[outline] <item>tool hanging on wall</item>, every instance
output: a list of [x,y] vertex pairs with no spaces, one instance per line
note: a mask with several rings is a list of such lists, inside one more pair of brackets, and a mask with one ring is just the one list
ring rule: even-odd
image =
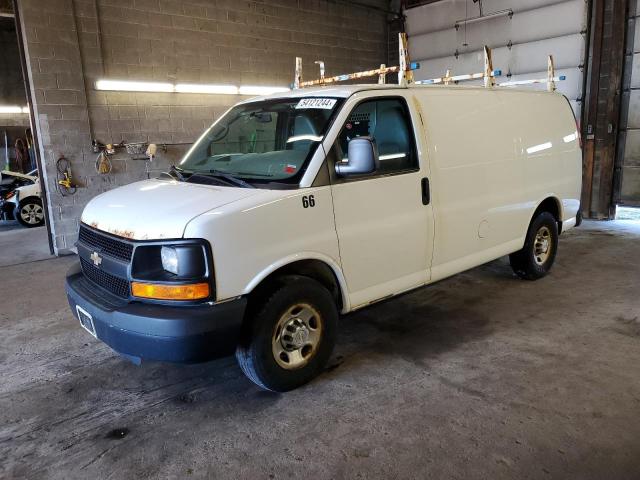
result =
[[145,164],[145,172],[147,176],[147,178],[150,178],[150,165],[153,161],[155,157],[157,150],[157,145],[155,144],[149,144],[145,152],[148,158],[148,160]]
[[109,174],[112,170],[112,164],[106,151],[106,150],[99,153],[95,164],[95,168],[97,173],[102,174]]
[[108,155],[112,155],[116,153],[116,148],[125,148],[126,146],[125,140],[117,144],[104,144],[100,142],[96,139],[92,139],[92,143],[93,153],[99,153],[103,151]]
[[68,160],[63,155],[56,160],[57,177],[57,184],[59,192],[64,196],[67,196],[75,194],[77,190],[77,187],[73,181],[71,171],[70,164]]

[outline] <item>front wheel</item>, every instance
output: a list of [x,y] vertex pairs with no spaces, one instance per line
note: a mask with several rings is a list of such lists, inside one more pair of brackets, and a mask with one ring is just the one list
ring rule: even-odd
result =
[[44,225],[44,212],[41,200],[36,197],[29,197],[19,202],[19,203],[14,212],[14,217],[18,220],[20,224],[26,227],[38,227]]
[[514,272],[523,279],[530,280],[536,280],[545,276],[551,268],[554,262],[557,251],[558,243],[558,225],[556,220],[553,215],[548,212],[541,212],[532,220],[527,233],[524,246],[520,251],[513,253],[509,256],[511,266]]
[[251,308],[245,331],[236,352],[236,357],[241,368],[247,377],[259,386],[270,391],[281,392],[289,391],[307,383],[321,372],[329,359],[335,344],[338,315],[336,304],[330,292],[319,283],[311,278],[299,276],[282,277],[271,294]]

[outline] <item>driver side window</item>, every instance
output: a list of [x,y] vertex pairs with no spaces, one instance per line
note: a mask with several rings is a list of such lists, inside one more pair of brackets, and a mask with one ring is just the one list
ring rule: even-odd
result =
[[347,157],[348,143],[351,139],[362,136],[368,136],[375,140],[379,156],[379,168],[376,173],[384,175],[418,168],[417,156],[415,152],[413,134],[408,109],[403,99],[394,99],[384,98],[379,100],[366,101],[360,104],[351,112],[336,141],[335,149],[339,159],[343,160]]

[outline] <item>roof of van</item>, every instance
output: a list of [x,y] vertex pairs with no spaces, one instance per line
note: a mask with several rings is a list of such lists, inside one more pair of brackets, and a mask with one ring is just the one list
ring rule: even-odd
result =
[[397,89],[408,88],[395,84],[352,84],[350,85],[342,85],[295,89],[288,91],[276,93],[269,95],[254,97],[245,101],[267,100],[269,99],[286,98],[317,97],[329,97],[346,98],[359,91],[372,90]]
[[[386,90],[430,88],[463,89],[480,89],[484,91],[485,87],[478,85],[428,85],[412,84],[407,87],[396,84],[352,84],[348,85],[322,86],[320,87],[293,89],[289,91],[276,93],[270,95],[255,97],[246,100],[240,103],[281,98],[322,97],[329,97],[346,98],[360,91],[381,90]],[[501,87],[499,91],[512,91],[538,93],[549,93],[545,91],[534,89],[524,89]]]

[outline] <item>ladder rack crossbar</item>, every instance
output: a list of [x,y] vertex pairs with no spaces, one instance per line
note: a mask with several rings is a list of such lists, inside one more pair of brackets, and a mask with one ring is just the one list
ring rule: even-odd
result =
[[566,80],[566,75],[556,76],[553,55],[547,55],[547,78],[510,81],[497,83],[495,78],[502,76],[502,70],[493,68],[492,55],[491,49],[485,45],[483,49],[484,57],[484,68],[482,72],[451,76],[451,72],[448,68],[444,76],[436,78],[414,81],[412,72],[420,68],[420,63],[409,61],[408,43],[406,33],[400,32],[398,36],[399,40],[399,53],[400,65],[391,67],[381,64],[380,68],[329,77],[324,77],[325,67],[323,60],[314,62],[320,67],[320,79],[308,81],[302,81],[302,58],[296,56],[296,68],[293,88],[299,88],[313,86],[319,86],[368,77],[378,76],[378,84],[386,84],[386,75],[390,73],[398,73],[398,83],[405,86],[411,83],[420,85],[449,84],[465,81],[482,79],[486,89],[496,86],[504,87],[547,83],[547,90],[551,92],[556,90],[555,82]]
[[[298,86],[303,87],[322,85],[363,78],[389,74],[392,73],[396,73],[400,71],[400,66],[390,66],[392,67],[387,67],[346,74],[338,75],[331,77],[327,77],[314,80],[300,82]],[[419,68],[419,64],[414,62],[410,64],[410,69],[415,70]]]
[[[514,81],[510,81],[498,83],[497,85],[502,87],[507,86],[515,86],[524,85],[548,83],[549,79],[547,78],[541,78],[539,79],[534,79]],[[558,81],[562,81],[566,80],[566,75],[561,75],[559,76],[554,76],[551,80],[555,82]]]
[[[480,79],[484,78],[484,72],[477,72],[479,73],[468,74],[464,74],[452,76],[447,76],[424,80],[418,80],[413,83],[418,84],[424,85],[446,83]],[[490,72],[492,77],[497,77],[502,75],[502,70],[494,70]]]

